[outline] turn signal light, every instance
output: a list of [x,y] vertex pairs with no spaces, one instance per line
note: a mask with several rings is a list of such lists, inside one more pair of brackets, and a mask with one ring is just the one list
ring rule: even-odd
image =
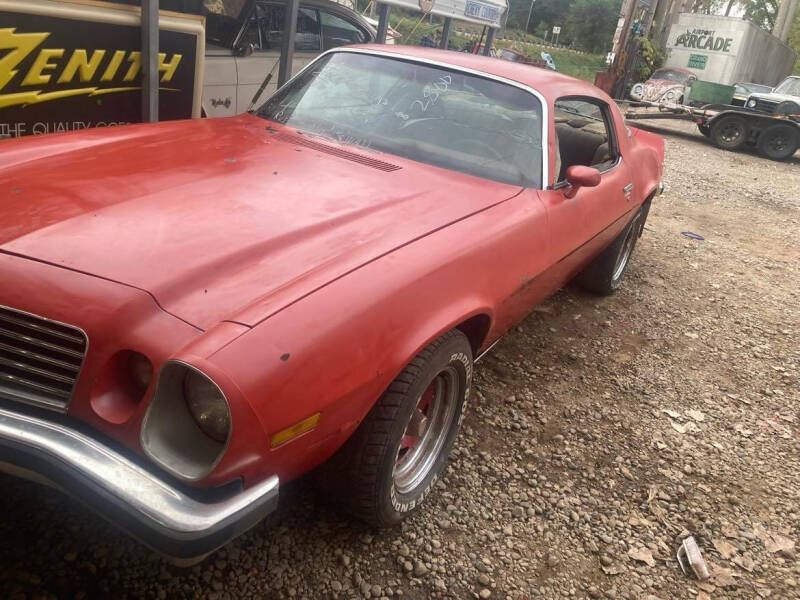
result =
[[279,431],[273,435],[270,441],[270,447],[274,448],[316,427],[321,417],[321,413],[318,412],[290,426]]

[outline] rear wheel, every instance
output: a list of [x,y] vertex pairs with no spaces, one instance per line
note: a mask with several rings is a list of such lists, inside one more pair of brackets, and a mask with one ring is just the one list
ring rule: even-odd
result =
[[775,124],[763,130],[759,136],[758,141],[758,149],[761,154],[773,160],[784,160],[792,156],[797,151],[800,136],[798,133],[798,127],[786,124]]
[[576,281],[582,287],[587,290],[602,295],[609,295],[619,288],[630,259],[643,226],[643,209],[639,209],[634,217],[612,243],[599,255],[577,276]]
[[414,511],[430,492],[443,470],[460,425],[464,403],[470,387],[472,368],[471,346],[463,333],[455,330],[442,335],[420,352],[396,378],[370,411],[356,431],[344,445],[321,469],[321,482],[326,490],[356,516],[373,525],[381,527],[396,524]]
[[729,115],[721,118],[714,122],[710,129],[710,136],[713,142],[719,147],[728,150],[738,150],[747,142],[748,127],[746,121],[741,117],[734,115]]

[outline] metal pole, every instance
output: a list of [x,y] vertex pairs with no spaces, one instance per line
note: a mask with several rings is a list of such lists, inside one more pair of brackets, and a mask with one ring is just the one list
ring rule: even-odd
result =
[[386,44],[386,39],[388,27],[390,6],[382,3],[378,7],[378,19],[379,19],[377,31],[376,42],[380,44]]
[[490,53],[494,39],[495,29],[491,27],[489,27],[484,48],[483,54],[486,56],[490,56]]
[[528,31],[529,26],[532,13],[534,6],[536,0],[531,0],[531,4],[529,10],[529,11],[526,22],[525,32],[527,33]]
[[158,65],[159,35],[159,0],[141,0],[141,35],[142,93],[142,122],[154,122],[158,121],[159,70]]
[[439,47],[443,49],[448,49],[448,44],[450,31],[452,20],[449,16],[444,21],[442,29],[441,38]]
[[296,0],[286,0],[285,7],[285,15],[283,33],[281,47],[281,51],[277,86],[281,87],[291,76],[295,45],[295,37],[299,2]]

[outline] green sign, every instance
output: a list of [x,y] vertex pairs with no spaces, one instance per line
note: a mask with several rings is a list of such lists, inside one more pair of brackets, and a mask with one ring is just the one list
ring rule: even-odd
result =
[[697,69],[705,69],[707,62],[708,56],[706,55],[690,54],[687,67]]

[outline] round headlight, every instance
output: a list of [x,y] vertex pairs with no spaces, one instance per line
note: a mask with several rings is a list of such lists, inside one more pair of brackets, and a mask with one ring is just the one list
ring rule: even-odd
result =
[[189,410],[202,432],[217,442],[223,443],[227,440],[230,428],[230,413],[227,402],[220,390],[212,381],[203,375],[193,370],[187,370],[183,386],[184,396]]
[[757,102],[755,99],[749,99],[747,103],[747,106],[751,108],[753,108],[756,106]]
[[668,100],[672,100],[675,96],[675,92],[671,90],[665,94],[665,98]]

